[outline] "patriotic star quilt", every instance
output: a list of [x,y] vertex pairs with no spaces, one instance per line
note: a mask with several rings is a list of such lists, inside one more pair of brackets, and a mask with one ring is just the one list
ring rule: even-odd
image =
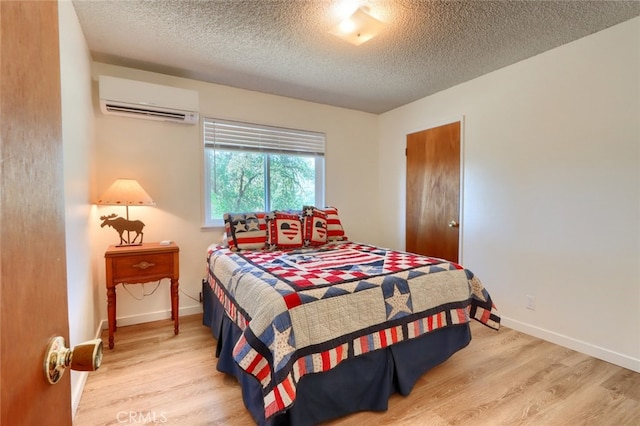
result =
[[258,379],[262,386],[266,419],[285,410],[295,401],[297,382],[306,374],[327,371],[347,359],[403,341],[415,338],[437,329],[467,323],[472,318],[494,329],[499,329],[500,318],[489,294],[475,275],[460,265],[435,258],[346,241],[316,247],[277,251],[257,250],[233,252],[227,248],[212,246],[208,252],[208,266],[209,284],[228,315],[242,330],[242,336],[235,344],[233,357],[241,368]]

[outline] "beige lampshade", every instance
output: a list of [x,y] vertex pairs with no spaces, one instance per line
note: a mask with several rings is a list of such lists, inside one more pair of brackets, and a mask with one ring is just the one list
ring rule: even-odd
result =
[[105,191],[99,199],[96,204],[101,205],[123,205],[127,206],[134,205],[155,205],[155,202],[135,179],[119,178]]

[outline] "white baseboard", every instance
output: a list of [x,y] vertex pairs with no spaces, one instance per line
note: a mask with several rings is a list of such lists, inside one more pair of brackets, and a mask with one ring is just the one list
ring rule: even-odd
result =
[[[171,318],[171,310],[163,310],[161,311],[157,311],[134,315],[119,317],[117,317],[117,323],[118,327],[139,324]],[[192,306],[179,308],[179,316],[184,316],[198,314],[203,312],[202,305],[196,305]],[[103,329],[108,329],[108,321],[104,318],[101,323]]]
[[89,372],[76,372],[78,376],[78,380],[72,381],[71,397],[72,411],[72,420],[75,420],[76,415],[82,395],[85,386],[88,378]]
[[[72,387],[71,392],[72,414],[72,420],[75,420],[80,401],[90,372],[73,372],[77,375],[77,379],[72,381],[71,385]],[[100,339],[104,325],[106,322],[106,320],[101,320],[96,330],[94,339]]]
[[640,359],[635,358],[595,345],[554,332],[525,323],[507,317],[501,316],[501,322],[504,326],[559,345],[611,363],[640,373]]

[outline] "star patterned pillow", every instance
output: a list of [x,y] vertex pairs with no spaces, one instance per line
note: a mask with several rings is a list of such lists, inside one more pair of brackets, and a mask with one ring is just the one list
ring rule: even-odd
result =
[[267,236],[265,214],[264,212],[258,212],[256,213],[224,213],[225,230],[228,238],[229,247],[232,251],[251,249],[265,249]]

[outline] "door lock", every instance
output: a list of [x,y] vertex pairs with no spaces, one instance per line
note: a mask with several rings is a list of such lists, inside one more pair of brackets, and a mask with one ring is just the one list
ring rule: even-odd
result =
[[85,342],[78,345],[73,349],[66,348],[65,339],[59,335],[50,340],[44,361],[43,367],[45,376],[50,384],[56,384],[62,376],[66,368],[70,368],[77,371],[95,371],[100,367],[103,353],[103,345],[101,339],[96,339]]
[[448,224],[449,227],[451,228],[455,228],[459,227],[459,223],[454,220],[451,220]]

